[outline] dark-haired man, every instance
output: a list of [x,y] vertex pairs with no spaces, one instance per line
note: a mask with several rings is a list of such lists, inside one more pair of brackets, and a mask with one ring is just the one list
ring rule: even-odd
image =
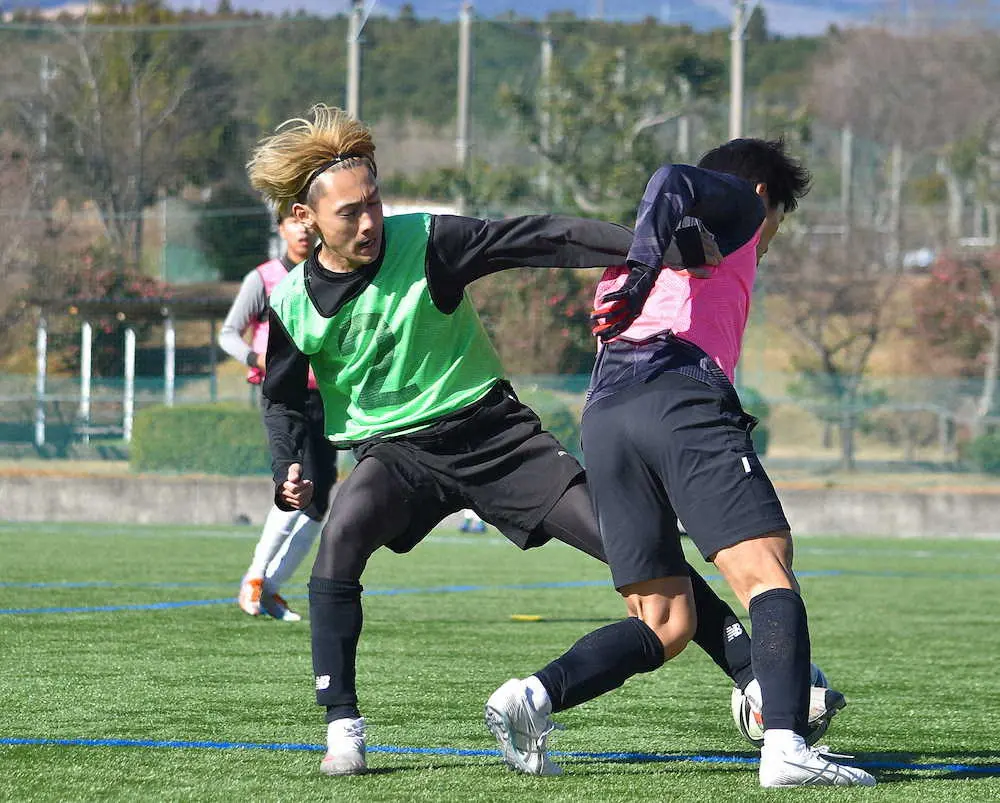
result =
[[[759,775],[761,786],[874,785],[876,779],[862,770],[834,763],[804,742],[810,693],[810,646],[806,613],[792,569],[792,537],[779,500],[754,451],[749,434],[757,420],[743,411],[732,383],[746,325],[757,266],[783,220],[809,188],[809,173],[786,153],[782,142],[747,139],[732,141],[707,153],[698,166],[668,165],[657,171],[647,184],[626,266],[607,270],[596,290],[595,331],[604,341],[595,366],[583,418],[583,446],[591,490],[614,583],[626,601],[629,617],[586,635],[560,657],[527,679],[510,679],[487,700],[486,720],[510,766],[532,775],[558,772],[546,755],[546,737],[553,726],[549,716],[618,687],[634,674],[652,671],[683,650],[699,625],[677,526],[678,515],[704,558],[714,563],[750,613],[752,670],[759,687],[765,727]],[[724,260],[703,275],[660,270],[661,253],[695,217],[715,235]]]

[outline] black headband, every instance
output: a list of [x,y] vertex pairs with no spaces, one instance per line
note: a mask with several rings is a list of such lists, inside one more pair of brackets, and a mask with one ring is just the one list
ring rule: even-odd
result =
[[312,184],[319,176],[332,167],[338,164],[354,159],[365,159],[369,165],[373,175],[377,177],[377,168],[373,160],[369,157],[365,155],[356,153],[348,153],[336,156],[324,163],[310,174],[303,187],[296,197],[296,200],[300,203],[305,203],[308,192]]

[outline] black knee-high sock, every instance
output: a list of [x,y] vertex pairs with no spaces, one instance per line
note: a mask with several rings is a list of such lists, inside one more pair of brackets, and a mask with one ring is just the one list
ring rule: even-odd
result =
[[708,584],[694,568],[688,565],[693,591],[697,620],[697,627],[693,640],[732,680],[742,691],[754,679],[751,654],[751,639],[733,610]]
[[580,639],[564,654],[535,674],[545,688],[551,701],[554,713],[580,704],[618,687],[635,674],[653,671],[664,663],[663,645],[653,630],[638,618],[630,617],[624,620],[593,631]]
[[355,680],[356,672],[356,653],[363,622],[361,599],[362,586],[358,581],[335,580],[313,576],[309,582],[309,602],[312,643],[312,657],[316,688],[317,703],[327,708],[326,723],[345,717],[359,718]]
[[749,607],[752,635],[752,660],[754,675],[762,688],[764,729],[791,729],[802,735],[806,733],[810,687],[810,646],[806,611],[801,596],[792,590],[779,588],[767,591],[752,598]]

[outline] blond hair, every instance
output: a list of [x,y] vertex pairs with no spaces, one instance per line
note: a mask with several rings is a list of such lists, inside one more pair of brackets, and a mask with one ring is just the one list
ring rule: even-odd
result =
[[374,173],[375,169],[374,155],[375,147],[371,133],[363,124],[340,109],[317,103],[309,111],[310,119],[300,118],[289,119],[276,128],[276,133],[260,140],[255,148],[246,166],[252,187],[261,192],[280,217],[288,216],[294,202],[307,200],[300,197],[312,184],[318,174],[333,166],[354,167],[366,159]]

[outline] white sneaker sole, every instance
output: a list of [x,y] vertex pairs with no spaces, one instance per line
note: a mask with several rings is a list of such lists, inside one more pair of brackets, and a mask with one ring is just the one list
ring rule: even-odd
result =
[[797,763],[786,759],[782,764],[782,769],[779,773],[759,772],[760,787],[773,788],[807,786],[876,786],[876,779],[866,772],[857,768],[837,764],[833,762],[825,762],[824,766],[820,767]]
[[367,772],[367,766],[363,758],[360,762],[356,760],[344,761],[335,757],[326,756],[321,763],[320,770],[322,774],[329,776],[342,776],[363,774]]
[[500,745],[503,758],[505,762],[510,768],[525,774],[537,776],[548,776],[561,774],[561,768],[549,761],[544,759],[540,767],[527,762],[513,745],[512,732],[509,719],[506,714],[487,704],[484,713],[485,724]]

